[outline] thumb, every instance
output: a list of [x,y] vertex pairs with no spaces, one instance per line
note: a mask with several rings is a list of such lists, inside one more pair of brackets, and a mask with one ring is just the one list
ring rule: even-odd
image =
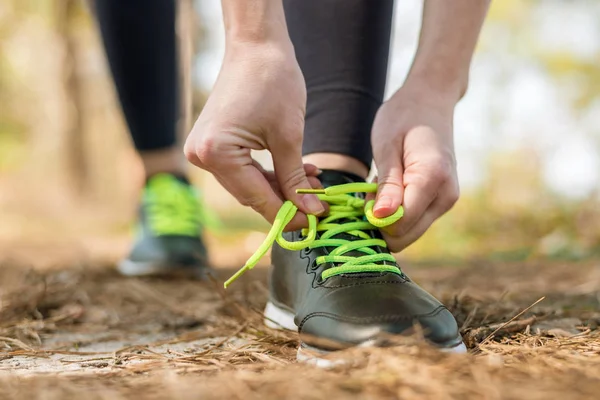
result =
[[302,140],[276,149],[272,149],[272,153],[275,175],[279,184],[279,187],[285,199],[290,200],[303,212],[318,215],[323,213],[325,209],[316,195],[304,194],[304,195],[295,193],[297,189],[308,189],[312,188],[307,177],[301,155],[301,146]]
[[378,170],[378,187],[377,194],[373,210],[375,217],[382,218],[389,216],[396,212],[403,202],[404,187],[403,182],[403,168],[399,158],[398,159],[394,153],[390,159],[376,163]]

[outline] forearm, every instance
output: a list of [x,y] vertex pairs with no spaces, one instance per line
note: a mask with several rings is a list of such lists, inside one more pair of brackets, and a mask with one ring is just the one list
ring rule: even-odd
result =
[[272,41],[284,43],[288,43],[289,39],[282,2],[282,0],[222,0],[223,15],[227,41],[232,42],[260,43]]
[[424,82],[439,93],[447,96],[454,101],[458,101],[465,93],[468,85],[469,69],[475,47],[489,4],[491,0],[425,0],[421,32],[418,49],[407,81],[417,81]]

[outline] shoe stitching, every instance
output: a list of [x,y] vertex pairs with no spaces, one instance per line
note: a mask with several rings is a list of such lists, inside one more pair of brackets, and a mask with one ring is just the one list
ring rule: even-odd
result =
[[359,282],[345,285],[327,286],[321,285],[319,286],[328,289],[343,288],[348,287],[352,287],[364,285],[376,285],[395,284],[399,285],[400,284],[405,284],[410,283],[412,282],[408,280],[398,281],[391,281],[387,280],[389,281],[381,281]]
[[303,327],[309,319],[319,316],[328,318],[339,321],[352,323],[365,324],[376,322],[394,322],[412,320],[419,318],[425,318],[437,316],[437,315],[445,310],[449,312],[449,310],[441,304],[429,313],[410,316],[394,314],[378,316],[357,318],[355,317],[347,317],[325,312],[313,312],[304,317],[297,329],[301,331]]

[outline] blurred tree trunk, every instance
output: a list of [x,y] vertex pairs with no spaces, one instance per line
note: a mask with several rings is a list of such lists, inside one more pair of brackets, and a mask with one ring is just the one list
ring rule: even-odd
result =
[[55,0],[56,17],[56,27],[59,37],[63,42],[64,49],[63,70],[63,83],[67,101],[69,102],[68,107],[66,126],[63,139],[65,144],[65,152],[68,178],[76,195],[82,195],[86,189],[88,174],[85,152],[83,118],[84,107],[82,93],[82,83],[78,73],[77,41],[76,36],[75,20],[81,5],[79,0]]

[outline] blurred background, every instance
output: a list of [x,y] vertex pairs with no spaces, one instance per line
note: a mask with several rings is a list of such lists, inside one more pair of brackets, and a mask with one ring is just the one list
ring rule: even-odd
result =
[[[494,0],[473,62],[469,92],[456,111],[455,132],[462,196],[458,204],[419,241],[400,256],[416,262],[441,261],[451,264],[470,259],[522,260],[531,258],[577,259],[600,255],[600,212],[598,208],[600,176],[600,2],[589,0]],[[95,260],[112,263],[127,251],[142,178],[141,166],[130,143],[94,21],[85,2],[78,0],[1,0],[0,5],[0,260],[17,258],[33,265],[54,265],[68,259],[80,262]],[[219,70],[225,45],[219,0],[180,0],[179,33],[182,39],[182,58],[193,61],[189,75],[192,119],[198,114]],[[268,226],[252,212],[238,205],[210,176],[195,170],[192,179],[202,190],[206,206],[221,222],[209,227],[208,239],[214,264],[237,266],[261,243]],[[388,89],[388,96],[401,85],[415,51],[420,22],[422,0],[401,0],[397,2]],[[268,165],[268,154],[257,155]]]

